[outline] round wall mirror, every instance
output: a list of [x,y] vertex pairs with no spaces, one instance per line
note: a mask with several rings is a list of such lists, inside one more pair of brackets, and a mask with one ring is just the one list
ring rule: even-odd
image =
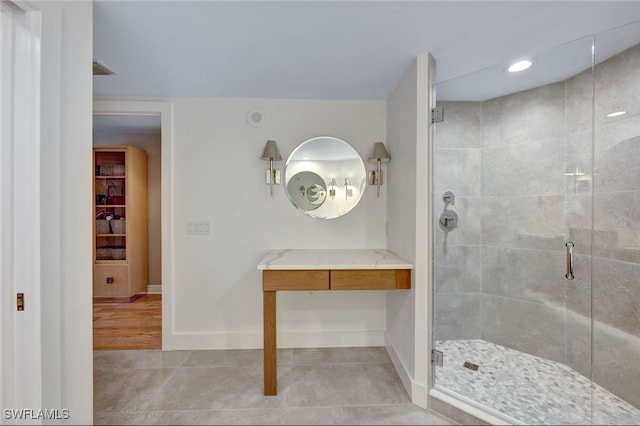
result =
[[344,215],[355,207],[360,200],[366,187],[366,171],[364,163],[357,151],[345,141],[332,137],[316,137],[301,143],[290,155],[285,165],[284,178],[285,190],[290,201],[303,213],[314,218],[330,219]]

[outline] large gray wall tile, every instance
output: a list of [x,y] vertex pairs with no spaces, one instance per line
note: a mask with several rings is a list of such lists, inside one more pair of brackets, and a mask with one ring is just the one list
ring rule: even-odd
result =
[[565,280],[564,284],[566,295],[565,301],[567,310],[590,318],[592,314],[592,308],[591,304],[592,296],[591,269],[591,255],[574,255],[574,274],[575,278],[572,280]]
[[[640,191],[623,191],[625,192],[596,193],[594,201],[595,210],[594,219],[595,228],[597,231],[594,235],[594,247],[600,250],[605,249],[626,248],[635,249],[640,252]],[[615,251],[610,254],[615,257]]]
[[[596,166],[600,158],[608,153],[613,147],[621,142],[638,136],[640,127],[640,116],[629,116],[625,115],[619,117],[615,122],[595,128],[594,137],[595,142],[594,147]],[[586,155],[591,156],[591,152],[587,152]]]
[[564,304],[565,291],[564,286],[565,260],[563,254],[556,251],[519,249],[490,246],[482,246],[482,293],[522,300],[560,306]]
[[593,200],[591,194],[572,194],[565,197],[565,222],[568,233],[567,240],[574,243],[574,253],[588,254],[591,255],[592,238],[593,208],[592,204]]
[[481,265],[481,247],[477,245],[475,246],[456,246],[444,248],[443,246],[436,246],[434,249],[434,284],[436,293],[480,293]]
[[564,136],[565,118],[565,98],[564,81],[532,89],[506,96],[485,101],[482,106],[482,140],[483,148],[497,145],[514,144],[559,138]]
[[591,132],[593,121],[593,98],[594,94],[593,81],[593,74],[591,68],[588,69],[571,78],[566,81],[566,131],[568,135],[572,135],[587,131]]
[[482,294],[482,339],[504,346],[555,361],[560,362],[565,362],[565,337],[564,330],[565,312],[564,308]]
[[434,207],[433,217],[434,223],[434,244],[438,247],[444,247],[446,242],[447,247],[462,245],[480,245],[481,219],[481,197],[456,197],[454,206],[449,206],[448,209],[453,210],[457,213],[459,221],[457,227],[453,230],[449,232],[445,232],[439,225],[439,218],[444,208],[444,204],[442,200],[442,194],[434,194],[434,199],[433,203]]
[[490,147],[482,149],[482,171],[481,184],[483,196],[511,195],[555,195],[564,193],[565,177],[565,148],[564,138],[551,139],[501,146]]
[[480,338],[480,324],[481,302],[480,293],[441,293],[436,296],[434,304],[434,339],[439,340],[464,339],[476,339]]
[[522,196],[482,197],[482,244],[538,249],[557,250],[563,250],[566,237],[566,230],[564,222],[564,196],[559,195],[555,196]]
[[[566,160],[564,168],[566,185],[565,189],[568,196],[580,193],[585,193],[590,194],[592,190],[592,170],[593,166],[592,162],[593,154],[592,150],[594,138],[593,133],[590,128],[588,131],[567,135],[565,139],[565,152],[562,158]],[[575,173],[581,173],[576,176]]]
[[[640,97],[640,55],[640,45],[636,45],[598,65],[595,69],[594,74],[596,95],[595,112],[595,122],[596,128],[610,121],[606,116],[609,113],[619,111],[627,111],[626,117],[640,115],[640,105],[638,101]],[[608,35],[604,33],[602,42],[606,41]],[[611,36],[616,36],[612,32]]]
[[434,149],[434,194],[441,194],[448,190],[452,191],[456,197],[468,196],[473,197],[480,196],[480,149]]
[[[640,190],[640,146],[640,129],[637,135],[627,139],[618,141],[596,158],[595,165],[596,174],[594,178],[595,192],[624,191]],[[600,141],[596,139],[596,145]]]
[[640,336],[640,265],[595,257],[593,261],[593,312],[594,320],[610,325],[633,336]]
[[479,149],[481,146],[481,102],[459,102],[445,101],[443,102],[437,102],[437,106],[442,106],[444,110],[445,121],[435,124],[435,149],[450,148],[474,148]]
[[627,333],[596,320],[594,324],[593,337],[593,377],[594,381],[605,388],[640,409],[640,365],[638,361],[640,357],[640,336]]
[[583,315],[567,310],[566,333],[566,365],[577,371],[587,378],[591,378],[592,367],[591,348],[592,350],[591,317],[588,315]]

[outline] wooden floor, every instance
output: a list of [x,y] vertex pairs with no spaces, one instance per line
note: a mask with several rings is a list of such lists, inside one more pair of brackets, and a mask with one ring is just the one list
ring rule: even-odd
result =
[[161,349],[161,295],[145,295],[129,303],[93,303],[93,350],[119,349]]

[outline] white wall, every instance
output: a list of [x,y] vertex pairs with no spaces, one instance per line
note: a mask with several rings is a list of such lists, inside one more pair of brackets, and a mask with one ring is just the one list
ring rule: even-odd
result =
[[38,1],[31,4],[42,12],[41,147],[41,179],[42,233],[41,237],[42,307],[42,365],[43,407],[28,407],[33,408],[68,409],[71,416],[69,424],[91,424],[93,420],[93,400],[91,260],[91,240],[92,218],[90,206],[92,169],[91,165],[92,57],[92,1],[66,2]]
[[[326,135],[346,139],[366,160],[375,142],[386,138],[386,101],[340,101],[179,98],[173,100],[173,180],[174,275],[169,289],[164,276],[163,291],[171,291],[171,331],[163,343],[164,349],[231,348],[262,348],[262,305],[261,274],[255,267],[267,250],[283,248],[386,248],[386,190],[384,186],[378,200],[373,187],[368,187],[360,204],[345,216],[329,220],[313,219],[302,214],[291,204],[284,192],[284,185],[276,186],[272,198],[264,181],[268,162],[260,159],[266,140],[275,139],[284,158],[276,167],[283,169],[287,157],[298,144],[313,137]],[[278,294],[278,347],[352,346],[383,345],[386,326],[386,293],[373,292],[282,292]],[[187,235],[187,221],[210,221],[211,235]],[[250,127],[246,120],[247,111],[257,107],[263,110],[264,118],[261,128]]]
[[430,159],[429,148],[431,75],[435,65],[429,54],[419,55],[388,100],[387,133],[388,147],[393,160],[389,163],[388,202],[388,248],[413,262],[412,287],[409,292],[389,292],[387,303],[387,323],[386,344],[396,368],[414,403],[427,407],[427,356],[429,283],[431,272],[429,258],[430,242],[429,238],[430,208],[429,198],[430,190]]
[[[413,290],[406,292],[279,292],[278,297],[278,347],[298,347],[386,345],[407,388],[417,404],[426,405],[428,277],[428,195],[429,65],[429,55],[422,55],[409,71],[389,101],[336,101],[190,98],[163,99],[171,113],[169,133],[163,123],[163,176],[168,171],[172,195],[163,194],[163,211],[170,211],[172,219],[163,233],[174,241],[162,265],[171,265],[172,273],[163,273],[163,349],[193,349],[262,348],[262,306],[261,275],[255,266],[267,250],[277,248],[389,248],[415,262]],[[282,185],[276,187],[272,198],[264,181],[268,162],[259,159],[267,139],[276,139],[285,160],[300,142],[321,135],[340,137],[350,142],[364,159],[368,158],[374,141],[385,140],[393,158],[387,165],[380,198],[376,198],[375,187],[368,186],[361,203],[347,215],[333,220],[313,219],[302,214],[289,202]],[[103,112],[131,111],[125,100],[100,99],[97,108]],[[190,235],[186,234],[188,221],[208,221],[211,225],[211,235]],[[262,127],[252,128],[246,121],[247,112],[257,107],[262,108],[265,117]],[[145,108],[138,99],[135,110],[154,111],[156,107]],[[274,165],[283,170],[284,161]],[[376,165],[367,163],[369,170]]]

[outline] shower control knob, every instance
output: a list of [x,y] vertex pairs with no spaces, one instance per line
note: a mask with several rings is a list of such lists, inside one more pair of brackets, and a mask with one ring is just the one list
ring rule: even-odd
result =
[[451,210],[446,210],[442,212],[439,220],[441,227],[447,231],[450,231],[456,228],[458,221],[458,216],[456,212]]
[[442,198],[444,203],[445,203],[445,209],[450,203],[451,205],[455,204],[455,195],[450,191],[445,191],[443,194]]

